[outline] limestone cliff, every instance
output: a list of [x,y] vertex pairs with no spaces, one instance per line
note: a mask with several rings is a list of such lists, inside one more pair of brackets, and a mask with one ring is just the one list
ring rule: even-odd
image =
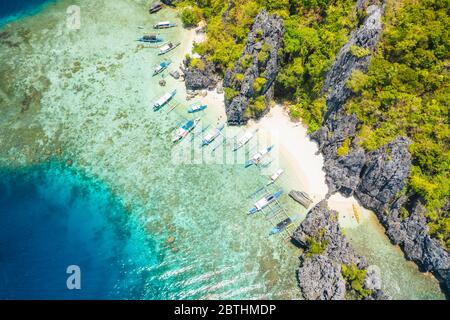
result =
[[280,60],[279,51],[283,45],[284,28],[282,19],[276,15],[269,15],[266,10],[262,10],[256,17],[248,37],[247,43],[241,56],[235,65],[233,69],[227,72],[224,79],[225,101],[227,118],[230,125],[238,125],[245,124],[249,118],[262,116],[268,109],[268,104],[273,97],[274,91],[273,84],[280,69]]
[[[409,140],[404,137],[399,137],[379,149],[369,152],[362,149],[358,143],[357,133],[360,124],[354,114],[348,115],[342,107],[352,93],[345,85],[354,70],[366,71],[370,62],[370,57],[378,42],[382,28],[381,19],[384,7],[372,5],[367,8],[367,15],[364,21],[352,34],[348,42],[340,51],[331,69],[327,74],[322,92],[326,97],[327,109],[323,126],[311,136],[317,142],[325,160],[326,181],[329,188],[329,194],[339,192],[346,196],[355,196],[363,206],[374,211],[386,229],[387,234],[392,242],[401,246],[407,258],[417,263],[421,270],[432,272],[440,282],[444,292],[448,295],[450,288],[450,255],[437,240],[432,239],[428,234],[424,208],[418,199],[409,199],[400,195],[405,186],[410,173],[411,157],[408,151]],[[348,147],[345,154],[339,154],[338,150],[346,143]],[[365,54],[355,55],[355,46],[362,49]],[[402,207],[409,212],[407,218],[399,213]],[[359,5],[365,1],[358,1]],[[409,206],[403,205],[410,202]]]
[[[327,201],[322,201],[313,208],[294,233],[293,238],[306,250],[301,257],[301,262],[298,272],[298,279],[299,285],[305,298],[309,300],[341,300],[350,295],[363,297],[365,299],[387,299],[380,287],[381,280],[374,270],[368,269],[368,264],[365,257],[358,255],[354,250],[344,235],[338,222],[338,212],[327,209]],[[346,282],[341,269],[343,265],[348,266],[352,266],[360,270],[364,270],[365,277],[362,283],[360,292],[364,292],[364,297],[359,293],[355,293],[351,285]],[[318,253],[317,247],[322,247]],[[313,245],[316,249],[312,249]]]

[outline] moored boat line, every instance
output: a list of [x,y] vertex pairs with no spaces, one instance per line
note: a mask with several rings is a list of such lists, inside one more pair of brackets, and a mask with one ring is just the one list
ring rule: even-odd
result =
[[[187,120],[187,122],[176,130],[172,140],[174,143],[180,141],[189,135],[200,122],[200,117],[192,120]],[[281,189],[273,193],[267,195],[255,203],[254,207],[248,213],[252,214],[262,210],[270,205],[281,197],[283,190]],[[254,154],[250,160],[246,162],[245,166],[257,165],[263,167],[267,162],[267,167],[272,162],[266,157],[272,150],[274,146],[269,146]],[[225,126],[225,122],[207,132],[202,138],[201,147],[208,146],[220,136]],[[285,216],[281,222],[273,222],[273,227],[270,232],[271,235],[280,233],[286,230],[296,219]],[[236,151],[249,143],[255,136],[259,129],[245,132],[236,142],[232,150]],[[167,93],[157,101],[155,102],[154,107],[155,111],[158,110],[168,103],[174,96],[175,90],[170,93]],[[163,55],[173,50],[180,45],[180,42],[175,43],[169,42],[159,47],[158,55]],[[188,107],[187,112],[192,113],[203,111],[207,108],[207,105],[200,102],[196,102]],[[165,60],[155,67],[153,75],[160,74],[169,67],[171,61]],[[285,171],[279,168],[270,178],[267,186],[274,184],[281,176]],[[175,28],[176,24],[165,21],[154,25],[155,29]],[[160,42],[161,39],[154,35],[148,35],[141,41],[148,42]],[[174,104],[168,113],[176,108],[176,104]],[[207,130],[205,127],[200,135]],[[281,219],[277,215],[274,219]],[[224,141],[227,139],[224,136]],[[194,137],[196,133],[191,136]]]
[[[189,135],[200,122],[200,117],[192,120],[189,120],[175,131],[172,140],[174,143],[180,141]],[[253,214],[264,209],[281,197],[283,191],[281,189],[271,194],[267,195],[255,203],[254,207],[250,209],[249,214]],[[247,167],[253,165],[263,166],[267,159],[266,155],[272,151],[273,146],[269,146],[256,153],[245,165]],[[209,131],[206,135],[202,137],[201,147],[208,146],[223,133],[221,132],[225,127],[225,122]],[[233,151],[236,151],[249,143],[255,136],[259,129],[246,132],[238,139],[233,148]],[[270,232],[271,235],[281,233],[296,220],[289,217],[274,225]],[[170,93],[167,93],[154,103],[154,111],[158,110],[168,103],[174,96],[176,92],[175,90]],[[157,55],[162,55],[171,51],[180,45],[180,42],[174,43],[170,42],[161,46]],[[202,111],[206,109],[207,105],[200,102],[196,102],[188,107],[187,113],[194,113]],[[158,75],[168,68],[171,62],[170,60],[165,60],[155,67],[153,75]],[[279,169],[270,177],[270,181],[267,186],[275,183],[281,176],[285,170]],[[167,21],[154,26],[158,29],[176,26]],[[157,42],[160,38],[148,35],[143,41],[152,42]],[[169,112],[175,109],[176,103],[171,108]],[[266,165],[270,165],[271,161],[268,161]],[[206,131],[205,128],[202,133]]]

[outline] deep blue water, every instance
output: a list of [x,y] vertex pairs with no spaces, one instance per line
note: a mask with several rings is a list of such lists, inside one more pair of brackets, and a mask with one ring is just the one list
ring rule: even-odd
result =
[[52,2],[57,0],[0,0],[0,26],[6,23],[19,18],[25,15],[33,14],[37,12],[45,5]]
[[[0,299],[62,299],[157,298],[162,283],[146,281],[148,274],[142,270],[158,263],[155,244],[112,194],[101,183],[85,177],[81,174],[57,164],[46,164],[30,168],[15,170],[0,170]],[[78,265],[81,269],[81,290],[68,290],[66,286],[67,275],[66,268],[70,265]]]

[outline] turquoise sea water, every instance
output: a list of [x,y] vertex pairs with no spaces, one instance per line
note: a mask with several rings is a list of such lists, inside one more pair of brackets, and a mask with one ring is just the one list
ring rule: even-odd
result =
[[24,0],[20,1],[8,0],[0,0],[0,26],[12,21],[17,20],[24,16],[33,14],[37,13],[44,8],[45,4],[46,5],[56,0]]
[[[143,280],[147,267],[157,264],[159,248],[128,213],[120,202],[100,182],[87,178],[75,170],[65,168],[56,162],[14,170],[6,169],[0,170],[0,299],[77,299],[140,298],[145,284]],[[81,270],[81,290],[68,290],[66,286],[66,268],[71,265],[78,265]],[[164,281],[157,280],[147,283],[147,288],[153,287],[153,291],[148,293],[149,297],[158,298]]]
[[[143,47],[135,41],[144,32],[149,31],[156,20],[180,21],[175,12],[169,9],[149,17],[146,2],[134,0],[78,0],[81,11],[81,29],[73,30],[66,26],[66,9],[73,1],[59,0],[32,17],[25,17],[4,27],[1,40],[4,49],[0,53],[0,163],[3,168],[3,217],[14,232],[5,232],[9,238],[0,241],[7,254],[1,254],[5,267],[3,282],[10,289],[2,296],[14,298],[25,293],[25,288],[42,289],[43,283],[52,280],[45,297],[54,297],[56,293],[68,298],[88,297],[105,298],[180,299],[299,298],[295,275],[300,250],[279,238],[267,236],[271,224],[261,215],[250,217],[245,214],[254,201],[247,197],[267,182],[266,173],[254,168],[245,169],[242,163],[223,162],[220,152],[212,153],[210,147],[200,151],[198,139],[173,146],[170,133],[189,116],[181,106],[169,114],[151,111],[150,102],[173,87],[179,89],[175,100],[186,107],[189,103],[183,94],[183,83],[165,75],[166,87],[157,85],[162,76],[151,77],[152,68],[160,59],[154,49]],[[425,296],[431,298],[442,297],[435,282],[404,266],[403,259],[398,259],[395,270],[386,265],[385,289],[395,297],[415,298]],[[188,31],[178,28],[163,32],[164,39],[181,42],[181,46],[170,54],[173,70],[178,67],[190,42]],[[78,263],[85,275],[82,292],[65,291],[65,266]],[[292,212],[305,216],[305,211],[285,196],[280,201]],[[215,125],[217,118],[211,107],[202,121],[202,126]],[[56,158],[59,162],[43,165],[29,165],[36,162],[48,163],[47,158]],[[400,272],[409,281],[393,283]],[[375,253],[390,245],[380,241]],[[365,230],[360,229],[351,234],[358,239]],[[227,130],[227,134],[243,133],[243,129]],[[289,174],[280,180],[281,186],[287,185]],[[372,263],[379,263],[381,258],[374,253]],[[22,231],[36,240],[28,243]],[[48,256],[40,254],[45,247],[50,247]],[[31,212],[35,223],[31,226],[28,219]],[[69,158],[74,166],[66,165]]]

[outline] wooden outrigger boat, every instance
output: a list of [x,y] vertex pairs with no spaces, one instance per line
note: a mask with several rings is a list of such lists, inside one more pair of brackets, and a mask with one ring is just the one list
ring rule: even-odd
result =
[[166,60],[164,61],[163,61],[159,64],[158,65],[154,70],[153,76],[155,76],[161,73],[168,68],[168,67],[171,63],[171,61],[170,60]]
[[151,13],[152,14],[157,12],[161,10],[163,7],[162,3],[158,1],[159,2],[156,2],[152,3],[149,9],[149,13]]
[[270,185],[276,182],[281,176],[284,172],[284,170],[282,169],[280,169],[276,171],[270,178],[271,181],[266,185]]
[[279,223],[272,228],[269,234],[269,235],[273,235],[278,234],[285,230],[301,217],[297,216],[294,216],[296,217],[289,217]]
[[256,134],[257,130],[251,132],[250,131],[245,133],[237,142],[233,150],[234,151],[236,151],[247,144],[254,136]]
[[274,193],[266,196],[261,199],[254,204],[254,207],[249,210],[249,214],[254,214],[262,210],[281,197],[283,190],[281,189]]
[[171,21],[162,21],[164,22],[159,22],[153,26],[155,30],[156,29],[165,29],[174,27],[178,26],[174,23],[169,22]]
[[172,90],[174,91],[167,93],[160,98],[156,101],[155,101],[153,105],[153,109],[154,111],[158,111],[159,110],[169,102],[176,94],[176,90]]
[[161,42],[164,40],[156,34],[145,34],[145,35],[141,37],[138,41],[148,43],[156,43]]
[[306,192],[305,192],[293,190],[289,193],[289,196],[297,202],[299,203],[307,209],[309,208],[309,207],[313,202],[313,201]]
[[200,146],[206,146],[213,142],[221,133],[225,126],[225,124],[221,124],[221,125],[213,129],[204,136],[202,140],[202,145]]
[[174,44],[171,42],[168,43],[161,47],[159,53],[158,51],[158,55],[162,55],[167,53],[173,50],[181,44],[182,43],[178,42]]
[[199,102],[192,104],[188,109],[188,113],[193,113],[205,110],[207,107],[207,105]]
[[196,119],[187,121],[187,123],[179,128],[175,133],[172,141],[174,142],[174,143],[179,141],[186,137],[197,125],[200,121],[200,117]]
[[274,146],[270,146],[256,153],[251,159],[246,162],[245,167],[248,167],[252,165],[256,165],[260,164],[263,159],[266,155],[272,151],[273,147]]

